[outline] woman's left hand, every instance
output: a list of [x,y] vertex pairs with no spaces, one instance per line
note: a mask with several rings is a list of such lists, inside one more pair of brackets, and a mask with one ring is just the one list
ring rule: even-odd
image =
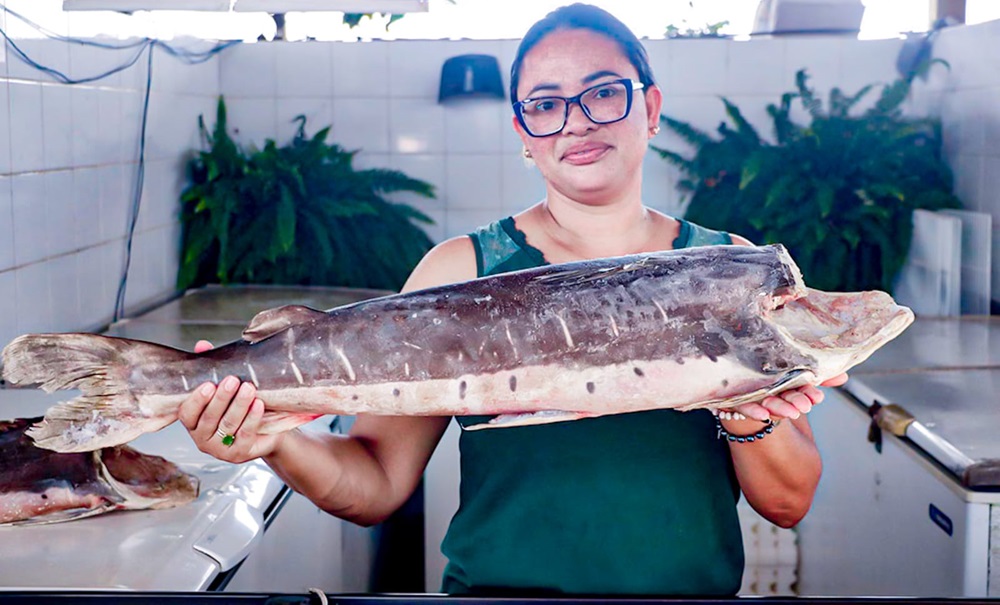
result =
[[[769,418],[797,418],[801,415],[809,412],[813,407],[823,401],[824,395],[820,389],[811,385],[787,390],[773,396],[769,396],[758,402],[746,404],[737,407],[736,411],[750,418],[763,421]],[[844,384],[848,379],[847,374],[841,374],[821,383],[820,386],[835,387]]]

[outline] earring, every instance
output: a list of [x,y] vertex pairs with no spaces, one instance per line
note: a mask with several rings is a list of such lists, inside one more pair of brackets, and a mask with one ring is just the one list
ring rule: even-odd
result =
[[522,154],[525,159],[530,159],[533,157],[530,152],[526,147],[522,149]]
[[658,125],[654,125],[651,129],[650,127],[650,132],[653,136],[657,135],[660,131],[660,127]]

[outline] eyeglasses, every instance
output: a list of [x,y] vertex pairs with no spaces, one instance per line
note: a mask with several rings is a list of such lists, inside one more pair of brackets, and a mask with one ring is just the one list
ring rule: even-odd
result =
[[525,99],[512,104],[518,120],[527,133],[533,137],[544,137],[553,135],[563,130],[567,121],[570,107],[573,103],[578,103],[584,114],[595,124],[607,124],[619,121],[628,116],[631,109],[634,90],[644,89],[644,83],[625,78],[600,84],[586,89],[574,97],[547,96]]

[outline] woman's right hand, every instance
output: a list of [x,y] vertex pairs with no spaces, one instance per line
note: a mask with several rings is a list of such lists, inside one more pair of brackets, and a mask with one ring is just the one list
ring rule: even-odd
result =
[[[227,376],[217,385],[211,382],[206,382],[195,389],[181,404],[178,415],[180,421],[188,431],[199,450],[222,460],[234,463],[241,463],[273,453],[282,437],[281,434],[262,435],[258,432],[265,408],[264,402],[256,396],[256,387],[251,383],[241,383],[236,376]],[[194,353],[201,353],[214,347],[209,341],[200,340],[194,347]]]

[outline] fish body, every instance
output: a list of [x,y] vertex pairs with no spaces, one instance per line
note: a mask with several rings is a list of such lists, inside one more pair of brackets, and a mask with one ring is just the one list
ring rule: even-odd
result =
[[45,524],[82,518],[119,510],[153,509],[177,506],[196,499],[200,484],[197,478],[182,471],[165,459],[141,453],[127,446],[120,446],[79,453],[59,453],[37,447],[25,432],[42,418],[0,421],[0,525]]
[[176,421],[178,404],[200,383],[233,374],[256,385],[267,407],[261,431],[284,431],[325,414],[444,415],[498,415],[492,426],[531,424],[660,408],[681,409],[732,407],[787,388],[821,382],[859,363],[912,322],[913,314],[882,292],[826,293],[807,289],[795,264],[781,245],[763,246],[711,246],[547,266],[361,302],[324,312],[296,306],[263,311],[244,330],[244,339],[197,355],[144,342],[85,334],[25,335],[8,344],[3,353],[5,378],[13,384],[39,384],[46,390],[80,388],[82,396],[54,406],[30,433],[40,446],[62,451],[80,451],[122,443]]

